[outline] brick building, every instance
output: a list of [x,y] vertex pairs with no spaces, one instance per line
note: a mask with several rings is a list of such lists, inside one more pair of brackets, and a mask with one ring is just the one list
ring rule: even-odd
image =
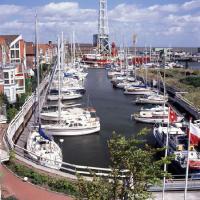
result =
[[[22,35],[0,35],[0,70],[2,75],[3,81],[3,86],[4,94],[6,94],[10,103],[15,103],[16,101],[16,95],[21,95],[19,94],[25,93],[25,79],[24,72],[26,69],[26,51],[25,42],[22,37]],[[1,88],[2,90],[2,85]]]

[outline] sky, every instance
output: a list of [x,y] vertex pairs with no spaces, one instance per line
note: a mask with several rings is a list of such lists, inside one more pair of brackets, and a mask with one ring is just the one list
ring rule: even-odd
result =
[[[108,20],[110,41],[114,41],[119,45],[132,45],[133,34],[137,34],[137,46],[178,47],[200,47],[200,0],[116,0],[108,0]],[[62,0],[8,0],[0,0],[0,34],[21,34],[26,41],[34,41],[34,17],[37,10],[39,25],[39,42],[46,42],[50,40],[56,41],[57,35],[63,31],[65,39],[70,41],[73,30],[75,33],[76,42],[85,43],[91,43],[93,34],[97,33],[99,0],[70,0],[66,1]]]

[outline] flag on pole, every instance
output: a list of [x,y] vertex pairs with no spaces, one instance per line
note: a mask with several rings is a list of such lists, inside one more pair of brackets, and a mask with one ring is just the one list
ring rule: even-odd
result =
[[200,141],[200,128],[194,124],[192,123],[190,123],[190,128],[189,132],[190,136],[190,144],[197,146],[198,146],[198,145]]
[[169,122],[172,123],[176,122],[177,120],[177,115],[175,111],[170,107],[169,108]]

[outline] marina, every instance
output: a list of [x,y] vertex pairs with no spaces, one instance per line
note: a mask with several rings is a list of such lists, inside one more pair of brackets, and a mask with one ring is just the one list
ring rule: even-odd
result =
[[[164,2],[129,2],[125,0],[120,3],[116,1],[99,0],[97,9],[97,2],[76,1],[50,2],[25,2],[18,4],[13,0],[12,4],[0,4],[0,10],[6,10],[0,19],[2,26],[0,37],[0,153],[1,169],[10,180],[5,180],[3,173],[0,189],[0,199],[10,199],[23,200],[28,198],[27,191],[32,191],[30,200],[42,193],[48,196],[43,199],[73,199],[104,200],[129,199],[156,200],[167,200],[173,198],[179,198],[181,190],[184,200],[188,200],[195,196],[194,200],[198,200],[198,191],[200,191],[200,50],[198,46],[199,38],[195,35],[199,32],[198,21],[198,0],[181,2],[177,0]],[[20,187],[28,189],[20,192],[16,191]],[[58,193],[51,196],[53,191]],[[17,36],[16,32],[22,33]]]

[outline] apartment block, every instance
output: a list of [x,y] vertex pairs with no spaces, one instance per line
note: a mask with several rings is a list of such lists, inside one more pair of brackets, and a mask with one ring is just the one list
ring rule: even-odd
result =
[[3,76],[4,86],[3,85],[4,94],[6,94],[10,103],[15,103],[16,101],[16,96],[25,93],[25,75],[24,73],[26,69],[26,53],[25,42],[22,37],[22,35],[0,35],[0,69],[2,74],[3,72]]

